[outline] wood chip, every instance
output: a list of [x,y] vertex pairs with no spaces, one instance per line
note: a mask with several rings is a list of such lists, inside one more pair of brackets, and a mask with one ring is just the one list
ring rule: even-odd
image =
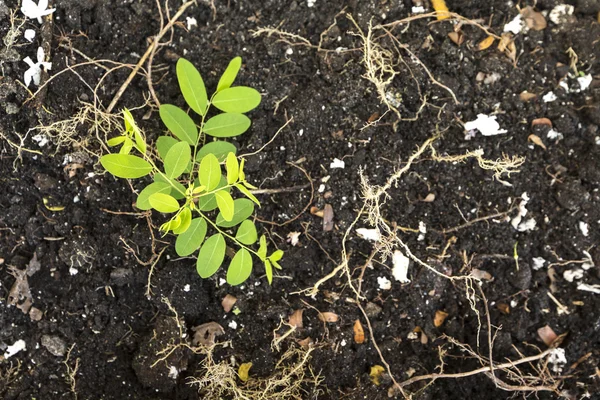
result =
[[520,100],[524,102],[527,102],[531,100],[536,98],[537,96],[536,94],[525,91],[523,91],[519,96]]
[[192,343],[195,346],[201,345],[209,347],[215,344],[215,338],[224,334],[225,332],[222,326],[215,322],[210,322],[191,328],[194,332]]
[[361,344],[364,343],[365,339],[365,335],[364,330],[361,323],[359,319],[357,319],[354,324],[353,330],[354,332],[354,340],[357,344]]
[[223,299],[221,304],[225,312],[228,313],[230,312],[237,300],[237,298],[236,297],[229,294],[227,294]]
[[378,112],[374,112],[368,119],[368,123],[371,123],[375,121],[380,117],[380,113]]
[[558,336],[552,329],[549,325],[547,325],[537,330],[538,335],[545,344],[550,347],[556,340]]
[[553,125],[550,119],[546,118],[536,118],[538,119],[534,119],[531,124],[531,127],[533,127],[537,125],[548,125],[551,129]]
[[478,50],[481,51],[485,50],[491,46],[494,43],[495,39],[493,36],[488,36],[487,38],[481,41],[478,45]]
[[334,220],[334,214],[332,206],[330,204],[326,204],[323,211],[323,231],[332,231],[334,227],[333,218]]
[[324,313],[319,313],[318,317],[321,321],[329,323],[334,323],[338,321],[339,319],[338,315],[332,312],[322,312]]
[[530,134],[528,137],[528,141],[529,141],[540,147],[541,147],[545,150],[547,150],[547,149],[540,137],[534,134]]
[[434,324],[435,327],[439,327],[442,325],[449,314],[443,311],[439,310],[435,311]]
[[481,280],[492,281],[493,277],[489,272],[475,268],[473,268],[470,275],[476,278]]
[[303,309],[299,309],[297,310],[296,310],[289,316],[288,321],[289,325],[290,325],[296,328],[303,328]]
[[497,303],[497,308],[501,313],[506,315],[510,314],[510,307],[508,304],[504,303]]

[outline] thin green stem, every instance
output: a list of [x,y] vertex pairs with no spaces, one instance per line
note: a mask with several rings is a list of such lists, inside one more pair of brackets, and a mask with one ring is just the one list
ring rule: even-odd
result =
[[201,212],[197,210],[201,217],[203,218],[210,224],[221,234],[225,236],[231,240],[232,241],[236,243],[236,245],[252,253],[256,256],[262,261],[262,259],[257,252],[241,243],[234,237],[230,235],[221,229],[209,218]]

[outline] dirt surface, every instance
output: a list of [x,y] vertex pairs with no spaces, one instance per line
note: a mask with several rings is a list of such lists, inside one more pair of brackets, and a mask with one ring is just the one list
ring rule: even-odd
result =
[[[365,33],[370,24],[389,23],[412,15],[413,1],[315,1],[311,8],[306,1],[215,1],[215,14],[204,1],[188,9],[174,28],[172,43],[158,51],[153,64],[154,89],[161,102],[184,105],[175,77],[175,61],[183,55],[201,70],[208,88],[214,88],[227,61],[239,54],[245,60],[237,83],[257,88],[263,95],[261,106],[250,114],[254,125],[234,142],[243,155],[266,145],[289,117],[294,119],[261,153],[247,157],[247,178],[261,189],[303,188],[260,196],[259,224],[274,246],[284,250],[283,269],[270,287],[259,267],[240,288],[220,283],[225,271],[206,281],[197,276],[194,258],[179,259],[170,245],[153,267],[151,293],[147,293],[150,265],[140,265],[153,257],[148,219],[132,206],[143,182],[119,180],[102,172],[93,154],[103,151],[89,123],[74,124],[74,142],[58,147],[56,138],[41,147],[35,127],[71,118],[88,102],[104,111],[161,26],[156,3],[149,0],[103,1],[60,0],[50,22],[26,21],[22,28],[38,32],[31,44],[20,33],[13,48],[4,47],[0,60],[0,356],[21,339],[27,348],[0,362],[0,397],[6,399],[122,399],[126,398],[175,399],[218,398],[214,393],[200,393],[189,379],[205,377],[206,357],[181,346],[157,363],[159,351],[190,342],[193,327],[213,321],[225,328],[213,360],[234,366],[251,361],[250,382],[270,377],[285,351],[309,336],[314,343],[299,398],[330,399],[386,399],[393,380],[385,373],[376,386],[369,377],[372,366],[383,365],[376,342],[396,381],[440,371],[440,351],[445,351],[443,373],[468,372],[487,364],[489,315],[495,365],[547,350],[537,331],[548,324],[557,335],[563,334],[564,363],[536,362],[522,364],[523,381],[498,370],[495,376],[514,385],[557,385],[556,391],[538,391],[538,398],[600,398],[600,297],[598,293],[600,252],[600,93],[598,1],[571,1],[575,12],[543,28],[515,35],[516,65],[494,45],[482,52],[476,47],[487,35],[478,26],[462,25],[465,41],[459,47],[448,36],[458,24],[422,18],[389,31],[399,42],[383,36],[376,37],[387,49],[402,45],[415,54],[395,58],[398,74],[387,89],[404,118],[419,116],[415,121],[400,120],[381,103],[373,84],[364,79],[362,43],[356,27],[342,11],[352,16]],[[441,132],[433,146],[440,155],[459,155],[482,148],[485,158],[526,157],[519,173],[497,179],[472,158],[463,163],[434,161],[428,150],[389,191],[382,215],[417,257],[448,276],[489,273],[480,284],[488,303],[474,287],[480,323],[466,295],[464,281],[452,281],[411,260],[406,285],[394,280],[391,260],[375,260],[363,271],[361,304],[369,318],[375,342],[344,273],[324,282],[315,298],[301,294],[341,263],[343,238],[363,205],[360,170],[372,184],[382,185],[426,140]],[[423,380],[405,387],[419,399],[510,398],[516,393],[498,388],[488,373],[454,379]],[[519,11],[508,1],[476,2],[448,1],[449,10],[489,27],[498,36]],[[151,141],[164,132],[155,109],[145,103],[149,96],[146,78],[136,75],[115,108],[129,107]],[[52,64],[51,81],[32,99],[22,84],[26,55],[34,59],[38,46],[45,46]],[[359,237],[353,228],[345,245],[350,253],[348,264],[355,286],[374,244]],[[495,115],[505,134],[469,137],[462,124],[476,119],[478,114]],[[275,329],[297,309],[303,309],[303,327],[272,348]],[[324,232],[322,219],[304,209],[309,204],[320,209],[330,203],[334,212],[334,230]],[[17,1],[0,2],[0,37],[10,32],[10,11],[20,7]],[[299,39],[252,34],[257,28],[279,27],[310,41],[310,47]],[[101,79],[113,63],[77,65],[87,58],[128,64]],[[515,229],[519,203],[528,209],[521,222],[536,221],[533,229]],[[236,297],[238,312],[224,312],[221,302],[227,293]],[[547,13],[563,1],[539,0],[535,9]],[[356,343],[353,328],[358,318],[366,333],[365,343]],[[157,252],[174,241],[154,230]],[[319,312],[334,312],[340,319],[326,324],[319,320]],[[17,275],[25,297],[12,302]],[[297,163],[312,178],[314,200],[305,174],[289,162]],[[286,240],[290,232],[300,232],[298,245]],[[381,290],[378,278],[392,281],[390,290]],[[433,320],[439,310],[448,314],[441,325]],[[536,118],[550,119],[553,130],[546,124],[531,125]],[[448,339],[470,346],[481,360]],[[335,158],[345,161],[344,169],[330,167]],[[576,78],[593,79],[584,91]],[[519,97],[524,91],[538,95],[526,102]],[[423,66],[449,91],[433,83]],[[535,133],[545,147],[532,143],[530,135]],[[164,219],[156,213],[151,220],[157,227]],[[187,16],[198,23],[185,29]],[[28,151],[16,151],[21,138]],[[170,16],[180,3],[171,1]],[[361,219],[354,228],[370,227]],[[546,102],[549,91],[557,100]]]

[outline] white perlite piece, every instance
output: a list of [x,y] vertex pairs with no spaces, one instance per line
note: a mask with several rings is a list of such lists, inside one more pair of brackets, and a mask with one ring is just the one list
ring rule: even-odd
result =
[[187,28],[189,31],[192,27],[197,26],[197,20],[193,17],[186,17],[186,22]]
[[24,340],[20,339],[19,338],[12,346],[8,346],[4,354],[3,355],[4,359],[7,359],[13,356],[23,350],[26,350],[26,344]]
[[579,283],[577,287],[577,289],[583,291],[587,291],[596,294],[600,294],[600,285],[591,285],[583,283]]
[[395,279],[403,283],[409,283],[410,279],[407,278],[407,274],[410,261],[408,257],[406,257],[400,250],[395,250],[393,255],[392,262],[393,266],[392,273]]
[[32,29],[26,29],[24,32],[24,38],[30,42],[32,42],[36,35],[36,32]]
[[425,235],[427,231],[426,225],[423,221],[419,221],[419,230],[420,234],[419,234],[417,239],[418,241],[422,241],[425,239]]
[[168,377],[175,380],[177,379],[179,373],[178,369],[174,366],[170,366],[169,369]]
[[381,235],[378,229],[357,228],[356,231],[359,236],[364,239],[369,240],[376,242],[380,241],[381,237]]
[[583,91],[587,89],[590,85],[593,79],[591,75],[592,74],[588,74],[577,78],[577,81],[580,87],[580,90]]
[[47,144],[49,140],[48,139],[45,135],[41,134],[37,134],[32,137],[32,141],[33,140],[37,142],[39,147],[43,147]]
[[583,236],[587,237],[589,234],[589,226],[586,222],[582,221],[580,221],[578,225],[580,230],[583,235]]
[[564,21],[566,16],[573,14],[574,10],[574,6],[566,4],[562,4],[553,8],[549,15],[549,19],[555,24],[559,25]]
[[523,221],[523,217],[527,216],[528,210],[525,208],[530,199],[525,191],[521,196],[522,199],[519,205],[519,211],[517,215],[511,220],[511,224],[517,231],[522,232],[528,231],[534,229],[536,225],[536,221],[532,218],[528,219],[530,220]]
[[35,64],[28,55],[23,61],[29,65],[29,69],[25,71],[24,76],[24,84],[28,87],[32,80],[36,86],[39,86],[41,78],[42,68],[47,71],[51,70],[52,66],[52,63],[43,61],[45,60],[45,55],[44,51],[42,47],[38,47],[37,54],[37,61]]
[[413,6],[411,10],[413,14],[418,14],[423,13],[425,12],[425,8],[422,6]]
[[37,5],[31,0],[22,0],[21,12],[27,17],[33,19],[37,19],[39,24],[42,24],[42,16],[50,15],[56,10],[55,8],[51,9],[47,9],[48,5],[48,0],[39,0]]
[[228,326],[232,329],[236,330],[238,325],[237,322],[232,320],[232,321],[229,322]]
[[532,260],[533,264],[533,268],[534,270],[538,270],[544,267],[544,265],[546,262],[546,260],[544,258],[540,257],[534,257]]
[[504,129],[500,129],[499,123],[496,120],[496,116],[490,116],[483,114],[478,114],[477,118],[476,120],[465,123],[465,130],[468,131],[478,130],[482,135],[487,136],[492,136],[505,133],[508,131]]
[[330,168],[332,169],[337,168],[344,169],[345,167],[345,163],[344,161],[337,158],[333,158],[335,159],[330,163]]
[[549,102],[553,102],[553,101],[557,100],[557,96],[551,91],[550,91],[542,97],[543,101],[547,103]]
[[565,350],[561,348],[557,348],[552,350],[549,354],[548,359],[548,363],[552,365],[552,371],[557,374],[562,373],[563,368],[567,361],[565,355]]
[[387,290],[391,289],[391,285],[392,285],[391,281],[385,277],[378,277],[377,280],[379,289],[382,290]]
[[504,25],[503,31],[506,33],[506,32],[510,32],[516,35],[520,33],[524,26],[524,23],[522,19],[522,15],[518,14],[512,21]]
[[307,6],[310,8],[314,7],[314,6],[316,2],[316,0],[307,0]]
[[573,280],[578,280],[583,278],[584,271],[581,269],[575,269],[571,270],[567,270],[563,273],[563,277],[566,281],[571,282],[573,282]]

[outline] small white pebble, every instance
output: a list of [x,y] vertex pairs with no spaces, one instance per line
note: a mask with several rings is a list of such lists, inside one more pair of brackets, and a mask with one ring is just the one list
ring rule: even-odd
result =
[[183,291],[188,292],[189,292],[191,288],[190,284],[186,284],[183,289]]
[[379,289],[382,290],[387,290],[391,289],[392,284],[390,280],[385,277],[379,277],[377,278]]
[[580,221],[579,224],[579,228],[582,234],[586,237],[589,235],[589,225],[583,221]]
[[333,158],[335,159],[330,163],[330,168],[332,169],[337,168],[344,169],[345,167],[345,163],[344,161],[337,158]]
[[316,0],[307,0],[307,6],[310,8],[314,7],[314,6],[316,2]]
[[280,146],[280,150],[283,151],[287,150],[286,149],[285,146]]
[[302,136],[304,132],[303,128],[302,130],[301,128],[298,133],[299,136]]
[[549,102],[553,102],[553,101],[557,100],[557,96],[551,91],[550,91],[542,97],[543,101],[547,103]]
[[292,55],[294,52],[292,48],[288,48],[286,51],[287,56],[288,55]]
[[75,268],[74,267],[70,267],[69,270],[70,275],[72,275],[73,276],[78,274],[78,270]]
[[219,278],[219,286],[224,286],[222,285],[226,284],[226,280],[222,278]]
[[73,198],[73,202],[76,203],[78,203],[80,200],[79,196],[77,195]]
[[26,29],[24,33],[24,38],[30,42],[32,42],[36,35],[36,32],[32,29]]
[[325,190],[325,186],[326,188],[325,184],[321,184],[318,189],[319,194],[320,193],[323,193]]
[[341,339],[343,340],[340,342],[340,344],[342,347],[346,346],[347,343],[345,339]]
[[197,21],[195,18],[191,17],[186,17],[186,22],[187,28],[189,31],[192,27],[197,26]]
[[425,8],[422,6],[413,6],[411,11],[412,11],[413,15],[414,14],[424,13],[425,12]]
[[232,320],[232,321],[229,322],[228,326],[232,329],[236,330],[238,325],[237,322]]

